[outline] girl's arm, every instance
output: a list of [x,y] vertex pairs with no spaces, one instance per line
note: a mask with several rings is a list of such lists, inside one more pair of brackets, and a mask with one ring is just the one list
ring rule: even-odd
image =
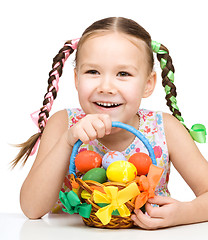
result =
[[53,115],[48,121],[44,130],[41,140],[37,156],[33,165],[27,177],[22,186],[20,194],[20,202],[22,210],[27,217],[34,219],[42,217],[45,214],[50,211],[50,210],[58,199],[58,195],[60,190],[69,166],[69,160],[72,149],[72,147],[68,144],[66,135],[68,126],[67,127],[68,119],[67,112],[64,110]]
[[[208,163],[202,155],[195,144],[190,135],[180,122],[172,116],[168,114],[163,114],[164,124],[170,159],[177,170],[196,195],[196,197],[193,201],[187,202],[181,202],[169,197],[163,197],[157,196],[149,201],[146,205],[146,210],[149,216],[145,215],[139,210],[132,217],[136,224],[143,228],[149,229],[153,229],[171,226],[194,223],[208,221]],[[159,208],[150,206],[152,203],[157,204],[160,206]]]
[[[184,219],[184,224],[189,223],[195,223],[199,222],[208,221],[208,204],[207,206],[208,198],[208,164],[207,160],[203,157],[195,143],[186,129],[182,125],[179,121],[176,120],[173,116],[168,114],[164,114],[165,128],[168,147],[171,160],[174,166],[195,194],[196,198],[192,201],[187,203],[187,210],[191,210],[187,214],[187,219]],[[188,206],[191,206],[191,209],[188,209]]]
[[21,207],[26,216],[32,219],[40,218],[51,210],[58,198],[60,190],[64,181],[65,176],[69,168],[69,161],[73,146],[79,138],[84,143],[88,143],[97,138],[101,138],[107,134],[110,134],[112,125],[110,117],[106,114],[89,114],[82,119],[68,130],[68,116],[65,110],[57,113],[52,116],[47,123],[42,136],[38,153],[35,161],[21,189],[20,200]]

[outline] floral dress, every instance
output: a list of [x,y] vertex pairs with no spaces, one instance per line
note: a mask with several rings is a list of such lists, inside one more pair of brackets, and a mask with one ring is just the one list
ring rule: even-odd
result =
[[[140,125],[139,130],[149,141],[154,151],[157,163],[157,166],[164,169],[163,174],[156,188],[155,193],[156,195],[165,196],[171,196],[168,189],[168,185],[170,170],[170,163],[169,159],[167,146],[164,129],[163,121],[162,112],[157,112],[144,109],[139,109],[138,113],[140,117]],[[95,151],[103,157],[106,153],[113,150],[106,147],[96,139],[87,144],[82,144],[80,148],[79,147],[79,152],[87,150]],[[128,160],[130,156],[137,152],[143,152],[149,155],[148,151],[142,142],[136,137],[133,141],[122,153],[126,158]],[[82,118],[86,115],[85,114],[82,109],[76,108],[71,109],[67,109],[68,115],[68,120],[69,128],[78,122]],[[72,188],[69,179],[69,172],[66,176],[61,190],[64,192],[68,191]],[[51,212],[58,212],[61,208],[61,204],[58,200]]]

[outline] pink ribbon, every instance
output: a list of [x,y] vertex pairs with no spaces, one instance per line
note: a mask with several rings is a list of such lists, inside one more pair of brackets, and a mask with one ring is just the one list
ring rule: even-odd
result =
[[[30,114],[31,117],[36,126],[39,128],[39,126],[38,122],[40,110],[36,111],[34,113]],[[34,146],[30,154],[30,156],[34,155],[37,150],[38,146],[40,142],[40,137],[39,137]],[[39,131],[40,133],[40,128]]]
[[52,85],[49,89],[50,92],[53,88],[54,86],[57,92],[58,92],[59,89],[57,80],[54,79],[52,82]]
[[65,44],[65,46],[69,46],[72,47],[73,50],[77,49],[78,41],[79,43],[80,38],[75,38],[77,39],[72,39],[71,42],[71,44]]
[[36,111],[31,114],[30,115],[33,121],[38,128],[39,128],[39,126],[38,122],[40,110]]
[[[40,123],[43,127],[44,128],[45,126],[47,121],[47,117],[46,117],[45,113],[39,113],[42,111],[38,110],[31,114],[30,115],[33,121],[38,128],[39,128],[39,125],[38,121],[40,117],[43,117],[45,119]],[[54,100],[52,92],[49,91],[44,98],[49,100],[49,102],[44,106],[43,110],[48,110],[48,112],[50,112]],[[39,137],[32,150],[30,154],[30,156],[34,155],[37,150],[38,146],[40,142],[40,137]],[[55,79],[52,83],[54,87],[58,90],[58,83]],[[56,76],[57,76],[59,72],[55,71],[54,74],[53,73],[51,74]],[[40,128],[39,131],[40,133]]]
[[30,154],[30,156],[34,155],[37,150],[38,146],[40,142],[40,137],[39,137],[34,146]]
[[[53,104],[54,98],[52,93],[51,90],[52,90],[54,86],[56,90],[58,93],[59,87],[58,88],[59,78],[59,74],[57,70],[56,70],[52,72],[50,76],[55,76],[55,78],[52,82],[52,86],[49,88],[49,92],[46,94],[45,99],[47,99],[50,101],[44,106],[43,110],[47,110],[49,113],[51,109]],[[40,124],[44,127],[45,127],[47,120],[45,113],[41,113],[40,115],[40,110],[38,110],[31,114],[30,115],[33,121],[38,128],[39,128],[39,122],[38,124],[39,117],[43,117],[44,119]],[[71,44],[65,44],[65,46],[70,46],[73,50],[77,49],[78,41],[79,43],[80,38],[76,38],[76,39],[71,40]],[[30,154],[30,156],[34,155],[37,149],[40,142],[40,137],[39,137],[32,150]],[[70,55],[70,49],[68,50],[63,51],[65,55],[65,57],[62,61],[64,67],[65,62],[68,58]],[[60,64],[58,61],[53,68],[57,68]],[[40,133],[40,128],[39,131]]]
[[62,59],[62,60],[63,66],[65,62],[68,58],[70,54],[70,51],[64,51],[65,55],[65,59]]
[[[40,115],[40,110],[36,111],[34,113],[30,114],[31,117],[36,126],[39,128],[39,122],[38,124],[39,116],[43,117],[45,121],[42,121],[41,123],[43,127],[45,127],[47,120],[47,119],[44,113],[41,113]],[[38,146],[40,142],[40,137],[39,137],[36,142],[30,154],[30,156],[34,155],[37,150]],[[39,131],[40,133],[40,128]]]

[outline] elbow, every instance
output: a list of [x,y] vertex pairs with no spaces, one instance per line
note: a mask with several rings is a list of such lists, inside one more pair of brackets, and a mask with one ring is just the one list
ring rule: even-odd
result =
[[23,211],[24,214],[28,219],[33,220],[37,220],[41,218],[42,216],[38,214],[31,212],[25,212]]
[[21,205],[21,207],[22,211],[27,218],[31,220],[35,220],[39,219],[45,215],[43,214],[41,214],[40,211],[37,210],[29,207],[29,205],[27,208]]
[[24,189],[22,188],[20,192],[20,206],[22,211],[26,217],[32,220],[40,219],[41,218],[50,211],[53,206],[51,206],[52,204],[43,198],[37,197],[35,197],[34,193],[30,191],[23,191]]
[[47,212],[43,212],[43,208],[42,210],[39,206],[39,204],[33,204],[29,202],[25,201],[22,199],[20,199],[20,206],[22,211],[26,217],[32,220],[36,220],[39,219],[44,216]]

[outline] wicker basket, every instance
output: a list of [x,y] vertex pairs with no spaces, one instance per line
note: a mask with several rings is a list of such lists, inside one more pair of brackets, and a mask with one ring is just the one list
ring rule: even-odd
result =
[[[102,189],[107,186],[116,186],[120,190],[125,188],[133,182],[126,183],[110,182],[106,182],[102,184],[94,181],[88,180],[84,181],[76,175],[75,158],[78,152],[78,150],[82,143],[79,139],[74,146],[72,152],[70,160],[70,166],[69,171],[71,179],[71,182],[76,182],[79,186],[77,194],[81,202],[85,202],[92,205],[92,210],[89,218],[83,218],[84,223],[89,226],[93,227],[104,228],[113,228],[111,229],[120,228],[129,228],[133,227],[134,223],[131,219],[131,216],[126,217],[122,217],[118,215],[112,215],[110,222],[106,225],[103,225],[99,218],[94,214],[101,208],[93,200],[92,194],[93,192],[93,188],[98,188]],[[145,136],[133,127],[119,122],[112,122],[112,127],[116,127],[124,129],[132,133],[141,140],[147,149],[153,164],[157,166],[154,151],[151,146],[148,140],[144,137]],[[135,198],[125,203],[130,212],[132,213],[134,209],[134,202]],[[87,199],[83,199],[81,194],[84,189],[92,196]]]

